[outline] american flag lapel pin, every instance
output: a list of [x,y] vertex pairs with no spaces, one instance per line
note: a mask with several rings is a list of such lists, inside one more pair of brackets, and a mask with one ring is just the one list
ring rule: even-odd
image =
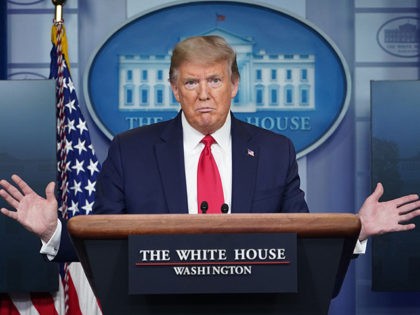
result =
[[250,156],[254,157],[254,155],[255,155],[253,150],[249,149],[247,149],[247,155]]

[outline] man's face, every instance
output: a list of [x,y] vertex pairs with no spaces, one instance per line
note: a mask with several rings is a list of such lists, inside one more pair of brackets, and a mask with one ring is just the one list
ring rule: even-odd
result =
[[184,62],[178,69],[178,76],[176,82],[171,84],[174,94],[191,126],[203,134],[209,134],[215,132],[223,125],[230,110],[231,99],[234,98],[238,90],[238,82],[233,83],[229,74],[228,65],[226,61],[223,61],[208,65],[198,63]]

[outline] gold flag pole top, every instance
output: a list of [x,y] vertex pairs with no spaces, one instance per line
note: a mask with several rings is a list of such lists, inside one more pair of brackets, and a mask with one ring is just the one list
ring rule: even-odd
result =
[[63,5],[65,4],[66,0],[51,0],[55,7],[55,21],[56,23],[63,22]]
[[57,51],[60,51],[60,55],[62,53],[66,61],[69,72],[70,70],[70,64],[69,60],[68,51],[67,39],[65,33],[64,21],[63,16],[63,7],[66,1],[67,0],[51,0],[55,7],[55,16],[52,27],[51,34],[51,40],[53,44],[57,46]]

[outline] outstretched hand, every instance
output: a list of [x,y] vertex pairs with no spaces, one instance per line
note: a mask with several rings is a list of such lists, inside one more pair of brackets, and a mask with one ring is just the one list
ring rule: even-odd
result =
[[373,235],[379,235],[391,232],[407,231],[415,228],[415,224],[406,222],[420,215],[420,203],[419,196],[415,194],[405,196],[388,201],[380,202],[379,200],[383,194],[384,189],[381,183],[378,183],[374,192],[365,200],[359,212],[359,216],[362,226],[361,231],[359,236],[359,240],[362,241]]
[[57,220],[58,216],[57,211],[57,201],[54,194],[55,182],[50,182],[45,189],[46,199],[40,196],[23,180],[18,175],[13,175],[11,178],[17,187],[16,187],[5,180],[0,180],[0,186],[4,187],[0,191],[0,196],[16,211],[12,211],[5,208],[0,209],[3,214],[15,220],[28,230],[39,236],[43,241],[48,242],[54,233],[57,225]]

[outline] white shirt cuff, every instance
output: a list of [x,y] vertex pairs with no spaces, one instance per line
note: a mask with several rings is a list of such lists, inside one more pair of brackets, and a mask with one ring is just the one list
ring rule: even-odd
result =
[[40,252],[41,254],[45,254],[50,261],[54,259],[58,252],[60,245],[61,236],[62,228],[62,224],[60,220],[57,220],[58,222],[56,229],[53,235],[49,241],[47,243],[42,240],[41,239],[42,245]]
[[357,239],[353,253],[356,254],[365,254],[366,252],[367,243],[367,239],[362,241],[358,240]]

